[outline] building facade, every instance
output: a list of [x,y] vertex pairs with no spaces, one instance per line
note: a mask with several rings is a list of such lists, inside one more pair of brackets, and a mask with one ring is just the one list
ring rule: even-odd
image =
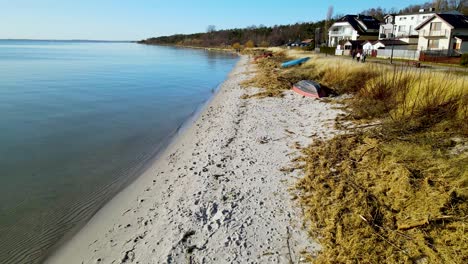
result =
[[383,24],[381,24],[379,31],[379,40],[394,39],[403,41],[409,44],[414,44],[414,45],[418,43],[419,34],[416,28],[426,20],[431,17],[435,14],[433,9],[426,10],[422,9],[417,13],[413,13],[397,15],[391,14],[385,16],[385,20]]
[[458,13],[443,13],[439,14],[435,14],[420,25],[415,29],[419,32],[418,49],[424,51],[439,51],[439,53],[446,53],[445,55],[450,56],[468,52],[468,47],[466,40],[468,37],[468,17]]
[[333,24],[329,29],[329,33],[328,46],[333,47],[339,46],[340,42],[344,42],[349,40],[353,41],[360,40],[377,40],[379,31],[380,21],[371,16],[359,15],[346,15]]

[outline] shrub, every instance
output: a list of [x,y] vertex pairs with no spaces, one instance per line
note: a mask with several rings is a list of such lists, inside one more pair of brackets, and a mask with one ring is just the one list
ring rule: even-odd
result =
[[262,47],[269,47],[270,46],[269,42],[265,41],[262,41],[259,46]]
[[311,44],[311,45],[303,47],[302,46],[302,50],[309,51],[314,51],[315,49],[315,45]]
[[254,42],[251,40],[250,40],[246,42],[245,45],[246,48],[254,48],[255,46]]
[[242,48],[241,44],[239,43],[234,43],[232,46],[232,48],[236,50],[236,51],[240,51]]
[[468,67],[468,53],[464,53],[461,57],[460,65],[463,66]]
[[322,46],[324,47],[320,47],[320,53],[328,54],[331,55],[335,55],[335,52],[336,48],[334,47],[328,47]]

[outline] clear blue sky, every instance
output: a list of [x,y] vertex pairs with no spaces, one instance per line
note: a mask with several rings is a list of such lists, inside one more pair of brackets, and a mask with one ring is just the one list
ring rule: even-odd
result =
[[88,39],[111,40],[137,40],[155,36],[183,33],[204,32],[209,24],[216,25],[217,29],[243,27],[262,24],[266,25],[285,24],[299,22],[316,21],[325,18],[329,6],[334,5],[335,14],[355,13],[371,7],[398,8],[426,1],[402,0],[385,1],[382,5],[380,1],[362,0],[357,1],[319,0],[294,0],[290,1],[280,0],[233,0],[229,1],[217,0],[0,0],[0,38],[57,39]]

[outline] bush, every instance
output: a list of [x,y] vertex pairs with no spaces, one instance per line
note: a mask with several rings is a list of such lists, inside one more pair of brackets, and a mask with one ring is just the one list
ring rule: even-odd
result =
[[468,67],[468,53],[464,53],[461,57],[460,65],[463,66]]
[[335,52],[336,48],[334,47],[320,47],[320,53],[323,53],[331,55],[335,55]]
[[251,40],[250,40],[246,42],[245,45],[246,48],[254,48],[255,46],[254,42]]
[[262,47],[269,47],[270,46],[269,42],[265,41],[262,41],[259,46]]
[[240,51],[242,48],[241,44],[239,43],[234,43],[232,46],[232,48],[236,50],[236,51]]
[[314,51],[315,49],[315,45],[311,44],[311,45],[303,47],[302,46],[302,50],[307,51]]

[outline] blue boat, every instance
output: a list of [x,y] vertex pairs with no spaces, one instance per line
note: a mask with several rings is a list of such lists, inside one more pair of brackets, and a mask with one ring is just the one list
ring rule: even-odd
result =
[[282,65],[280,66],[284,68],[293,66],[302,64],[303,63],[304,63],[310,59],[310,57],[304,57],[306,58],[302,58],[298,59],[285,62],[281,64]]

